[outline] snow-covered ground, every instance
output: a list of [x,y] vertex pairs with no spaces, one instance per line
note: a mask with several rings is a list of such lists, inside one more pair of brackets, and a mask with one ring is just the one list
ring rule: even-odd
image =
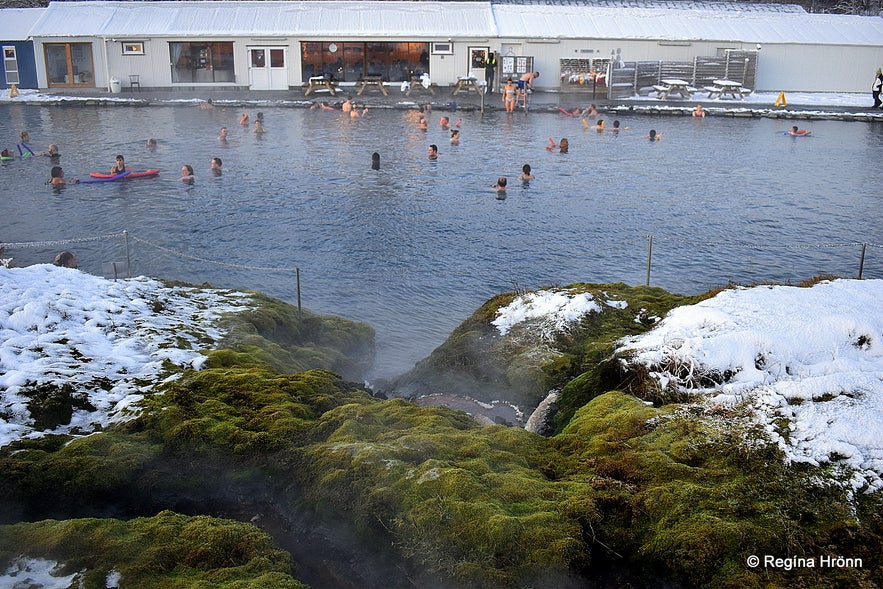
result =
[[[883,304],[883,280],[835,280],[804,288],[788,286],[762,286],[726,290],[699,304],[675,308],[651,331],[626,341],[620,351],[633,353],[632,363],[646,365],[662,388],[671,387],[701,396],[707,403],[748,408],[783,451],[788,461],[820,465],[825,463],[854,470],[849,485],[855,490],[877,491],[883,488]],[[701,376],[732,374],[722,385],[703,388]]]
[[[852,490],[878,491],[883,488],[883,304],[883,280],[837,280],[808,287],[768,286],[730,289],[698,304],[675,308],[649,332],[622,342],[620,353],[626,353],[632,363],[647,365],[662,389],[670,386],[697,396],[701,403],[743,408],[763,427],[771,441],[778,444],[788,461],[851,469],[849,484]],[[585,313],[597,312],[601,306],[589,296],[560,290],[547,290],[521,295],[509,305],[500,309],[494,323],[503,335],[519,323],[529,322],[541,330],[562,329]],[[703,374],[733,374],[723,385],[703,389],[698,381]],[[609,306],[621,306],[622,301],[600,301]],[[692,374],[693,380],[678,377],[683,373]]]
[[[804,110],[808,107],[815,110],[828,111],[835,111],[839,108],[866,108],[870,112],[883,112],[879,109],[872,109],[873,100],[870,93],[826,93],[786,92],[788,109],[798,108]],[[779,93],[755,92],[738,101],[706,98],[703,93],[696,93],[692,99],[678,100],[673,98],[657,103],[661,107],[682,108],[700,103],[712,108],[745,109],[773,108]],[[96,96],[76,95],[67,96],[30,89],[20,89],[18,97],[10,97],[8,91],[0,91],[0,102],[23,102],[94,101]],[[100,96],[101,100],[117,102],[143,101],[141,96],[105,93]],[[204,98],[190,97],[182,91],[180,98],[166,98],[160,102],[198,104]],[[630,99],[620,99],[616,102],[628,103],[632,101],[647,101],[648,97],[636,96]],[[213,102],[221,106],[225,103],[225,99],[213,99]],[[272,100],[256,98],[260,103],[272,103]],[[244,100],[239,97],[229,102],[240,103]],[[548,96],[557,96],[558,93],[544,93]],[[261,93],[255,93],[254,97],[259,97]],[[289,99],[281,102],[293,102]],[[544,94],[540,91],[538,98]],[[542,102],[541,97],[536,100]]]
[[89,432],[100,426],[132,417],[131,405],[143,397],[143,391],[162,376],[164,361],[183,367],[200,367],[206,357],[199,352],[210,347],[223,336],[215,325],[222,313],[239,311],[249,306],[251,297],[243,292],[166,286],[157,281],[143,277],[117,281],[105,279],[72,269],[42,264],[23,268],[0,268],[0,447],[16,439],[38,437],[48,432],[37,431],[29,411],[27,393],[35,385],[63,386],[71,384],[83,400],[82,407],[75,411],[70,424],[58,426],[52,433]]

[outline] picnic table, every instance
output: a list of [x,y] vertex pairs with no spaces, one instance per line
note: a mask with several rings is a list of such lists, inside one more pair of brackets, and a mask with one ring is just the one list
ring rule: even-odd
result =
[[462,90],[468,92],[471,88],[478,94],[482,94],[482,89],[477,78],[472,76],[459,77],[451,95],[456,95]]
[[362,95],[364,91],[370,87],[375,89],[379,89],[383,94],[384,96],[388,96],[388,92],[383,83],[381,76],[372,76],[364,76],[356,85],[358,89],[356,93],[358,95]]
[[703,88],[708,94],[708,98],[725,98],[729,95],[733,100],[737,99],[742,100],[746,94],[750,93],[750,90],[743,88],[741,83],[728,80],[713,80],[714,85],[709,87],[707,86]]
[[338,89],[338,86],[330,79],[324,76],[317,76],[313,77],[310,77],[308,81],[308,86],[304,93],[305,97],[314,91],[325,90],[329,91],[332,96],[335,96]]
[[428,92],[434,96],[435,92],[431,82],[424,86],[423,81],[424,80],[423,76],[418,76],[412,75],[407,86],[404,92],[405,96],[410,96],[412,91],[415,89],[422,89]]
[[666,99],[673,94],[680,95],[683,99],[688,99],[692,97],[692,90],[689,85],[689,82],[679,79],[661,79],[661,84],[653,87],[657,94],[657,98],[661,100]]

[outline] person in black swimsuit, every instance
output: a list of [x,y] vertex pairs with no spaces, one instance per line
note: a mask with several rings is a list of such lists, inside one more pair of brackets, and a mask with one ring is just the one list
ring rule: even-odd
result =
[[122,173],[130,169],[125,163],[124,156],[122,155],[117,155],[115,158],[115,164],[110,170],[110,175],[117,175]]

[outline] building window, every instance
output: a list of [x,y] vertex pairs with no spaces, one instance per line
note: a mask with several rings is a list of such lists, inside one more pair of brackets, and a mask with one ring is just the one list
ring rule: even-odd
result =
[[234,81],[234,55],[232,42],[169,42],[172,68],[172,83],[221,83]]
[[5,74],[5,80],[7,85],[18,84],[20,83],[16,52],[15,46],[3,46]]
[[143,42],[138,41],[136,42],[122,42],[122,55],[144,55],[144,46]]
[[356,82],[365,75],[378,76],[389,82],[398,82],[410,79],[410,75],[429,73],[429,43],[393,42],[339,42],[301,42],[302,79],[307,81],[310,77],[325,76],[340,82]]
[[50,87],[57,86],[94,86],[94,72],[92,56],[92,45],[88,43],[48,43],[43,45],[47,76],[47,80]]

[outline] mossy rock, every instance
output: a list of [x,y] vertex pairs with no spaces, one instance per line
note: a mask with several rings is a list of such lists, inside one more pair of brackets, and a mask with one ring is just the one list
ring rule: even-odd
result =
[[215,354],[210,360],[209,366],[213,367],[244,363],[263,366],[279,372],[298,372],[315,369],[323,369],[335,372],[347,379],[361,380],[373,362],[375,353],[375,332],[369,325],[333,316],[317,315],[305,309],[301,310],[280,300],[256,292],[252,294],[253,308],[224,317],[223,328],[228,332],[220,346],[236,353]]
[[48,520],[0,526],[0,565],[5,569],[15,557],[44,558],[58,562],[61,566],[59,574],[66,576],[76,573],[79,577],[75,581],[87,588],[107,587],[108,574],[118,574],[122,587],[169,589],[225,588],[304,589],[308,587],[293,578],[290,555],[274,547],[269,536],[250,524],[201,516],[192,517],[166,511],[155,516],[124,521],[113,519],[80,519],[61,521]]
[[[550,290],[565,290],[573,294],[590,293],[602,310],[586,315],[563,331],[556,334],[552,341],[531,333],[529,326],[502,336],[492,323],[501,309],[514,301],[520,293],[506,293],[493,297],[454,330],[450,337],[412,370],[386,385],[396,394],[410,395],[443,392],[464,395],[484,401],[503,400],[512,402],[528,412],[536,407],[550,389],[561,388],[582,373],[591,370],[612,351],[613,344],[620,338],[645,331],[672,308],[698,299],[672,294],[656,287],[631,287],[622,283],[608,284],[578,283]],[[596,394],[572,387],[563,395],[560,403],[567,417]]]
[[[579,410],[562,432],[551,440],[566,459],[556,467],[556,477],[583,483],[594,502],[585,506],[568,499],[568,512],[579,520],[588,520],[599,511],[603,516],[590,527],[606,547],[637,567],[699,587],[774,587],[779,586],[874,587],[872,580],[881,572],[879,555],[883,545],[880,510],[883,499],[880,493],[853,498],[834,483],[824,483],[817,469],[804,465],[786,465],[779,450],[750,418],[733,410],[671,405],[657,408],[624,392],[613,391],[599,395]],[[863,559],[865,568],[792,570],[747,567],[746,558],[751,555],[827,555],[832,551]]]

